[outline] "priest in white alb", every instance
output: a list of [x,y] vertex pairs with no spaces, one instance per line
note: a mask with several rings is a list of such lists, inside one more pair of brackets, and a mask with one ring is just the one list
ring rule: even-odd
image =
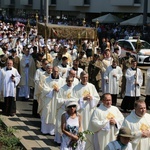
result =
[[73,85],[73,77],[68,76],[66,79],[66,84],[60,88],[59,93],[58,91],[57,104],[57,110],[56,119],[56,123],[55,136],[54,141],[60,144],[61,142],[61,137],[62,133],[61,128],[61,118],[62,114],[66,111],[65,105],[66,107],[66,103],[72,99],[71,96],[72,98],[72,90],[74,86]]
[[51,75],[45,80],[42,93],[43,107],[41,114],[41,131],[43,134],[47,134],[54,135],[55,133],[56,116],[57,104],[57,96],[60,88],[64,85],[64,81],[59,75],[59,68],[57,67],[53,67],[53,70]]
[[72,69],[68,71],[68,76],[73,78],[73,86],[77,85],[80,81],[78,81],[80,80],[76,78],[76,71],[75,71]]
[[146,113],[146,105],[144,100],[136,100],[134,104],[134,110],[126,117],[124,121],[123,126],[126,127],[130,128],[132,133],[135,137],[134,138],[131,142],[133,147],[133,150],[149,150],[150,148],[150,114],[148,113]]
[[30,87],[33,87],[34,89],[34,76],[36,71],[35,62],[33,58],[29,53],[29,49],[30,50],[28,47],[24,47],[23,50],[24,54],[20,62],[20,70],[21,78],[20,82],[19,86],[20,84],[19,97],[20,97],[26,100],[28,100],[30,97]]
[[42,92],[45,80],[46,80],[46,78],[50,76],[52,72],[52,67],[53,69],[52,64],[47,64],[46,67],[46,71],[42,74],[40,75],[39,82],[37,86],[37,90],[35,94],[35,96],[39,97],[38,98],[37,100],[38,104],[37,112],[41,117],[41,114],[43,107]]
[[116,140],[116,136],[118,132],[122,125],[124,118],[122,114],[116,106],[112,106],[112,101],[111,94],[109,93],[105,93],[102,97],[102,102],[98,108],[96,108],[91,118],[90,124],[89,126],[89,130],[95,133],[91,139],[91,145],[88,145],[89,149],[90,150],[94,149],[95,150],[104,150],[104,149],[108,143],[114,140]]
[[90,120],[91,116],[93,112],[100,100],[99,94],[98,94],[96,89],[94,85],[88,82],[88,73],[84,71],[82,72],[81,72],[80,76],[81,82],[74,87],[73,90],[73,97],[75,97],[78,101],[80,107],[79,112],[79,114],[80,112],[83,119],[82,120],[83,131],[87,130],[88,128],[88,127]]
[[38,91],[42,89],[39,89],[39,84],[41,76],[45,73],[46,69],[46,64],[47,66],[48,62],[46,59],[43,59],[42,62],[42,67],[37,69],[35,73],[34,80],[35,85],[34,92],[34,97],[32,111],[32,115],[35,117],[39,116],[38,115],[37,111],[38,109],[38,103],[40,94],[38,94],[42,91]]

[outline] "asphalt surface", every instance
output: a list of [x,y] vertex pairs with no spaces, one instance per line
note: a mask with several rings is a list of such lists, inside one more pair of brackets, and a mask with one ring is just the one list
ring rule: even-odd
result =
[[[2,116],[4,122],[7,126],[11,126],[16,128],[18,131],[18,133],[16,133],[16,136],[20,138],[23,146],[24,146],[25,149],[30,150],[59,150],[59,146],[58,144],[54,142],[54,136],[47,135],[43,135],[40,130],[41,122],[40,123],[40,118],[36,118],[32,116],[32,113],[33,99],[29,99],[28,101],[22,101],[21,99],[17,99],[16,103],[17,105],[17,112],[16,116],[12,117]],[[141,99],[145,99],[145,87],[144,85],[141,89]],[[118,94],[117,104],[118,108],[120,107],[122,100]],[[130,113],[123,113],[125,117]],[[100,94],[101,96],[101,93]]]

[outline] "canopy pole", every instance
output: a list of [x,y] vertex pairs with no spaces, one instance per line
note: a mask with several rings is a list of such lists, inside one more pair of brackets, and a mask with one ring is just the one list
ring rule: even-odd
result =
[[47,61],[48,59],[48,54],[47,41],[47,24],[46,17],[44,17],[45,27],[45,40],[46,52],[45,50],[46,56]]

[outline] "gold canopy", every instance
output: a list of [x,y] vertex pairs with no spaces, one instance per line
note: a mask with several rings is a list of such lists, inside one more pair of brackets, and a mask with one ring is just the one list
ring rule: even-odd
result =
[[[87,27],[73,26],[58,25],[54,24],[47,24],[46,29],[47,37],[49,38],[66,39],[89,39],[94,40],[96,36],[95,35],[95,30],[96,29]],[[44,38],[45,34],[45,24],[41,23],[38,23],[38,34],[43,36]]]

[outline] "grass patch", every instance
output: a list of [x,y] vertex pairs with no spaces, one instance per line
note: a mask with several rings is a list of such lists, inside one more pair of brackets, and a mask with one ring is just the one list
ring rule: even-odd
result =
[[18,131],[14,128],[12,127],[6,127],[3,123],[2,119],[0,117],[0,150],[24,150],[24,149],[20,142],[20,139],[14,136],[14,133]]

